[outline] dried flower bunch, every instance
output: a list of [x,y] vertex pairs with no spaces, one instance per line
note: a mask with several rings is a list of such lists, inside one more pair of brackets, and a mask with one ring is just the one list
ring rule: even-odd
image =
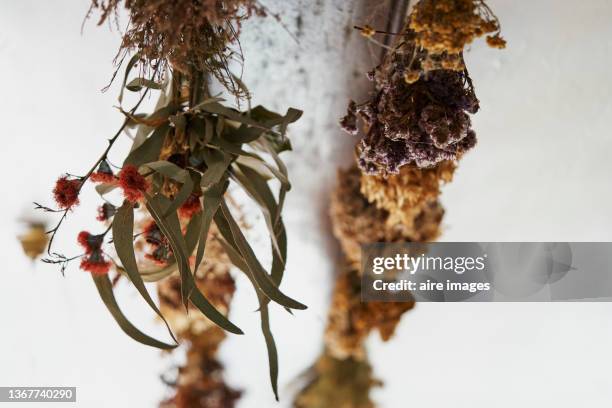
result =
[[[278,360],[267,309],[272,301],[288,309],[306,309],[304,305],[279,290],[286,263],[287,239],[281,215],[285,197],[290,188],[287,170],[279,154],[292,149],[286,134],[288,125],[300,118],[302,112],[291,108],[283,116],[259,106],[242,111],[223,104],[224,100],[209,94],[209,81],[215,77],[234,96],[248,95],[245,85],[227,70],[228,47],[236,41],[242,19],[264,10],[253,0],[207,0],[155,1],[127,0],[123,3],[131,18],[121,48],[123,53],[135,52],[126,65],[119,101],[122,105],[124,90],[141,94],[138,102],[130,109],[119,108],[126,120],[85,176],[65,175],[59,178],[53,191],[58,210],[38,205],[42,209],[62,214],[51,232],[46,262],[61,265],[63,271],[71,261],[81,259],[81,269],[90,272],[103,301],[122,329],[132,338],[144,344],[163,349],[172,349],[179,343],[163,310],[168,314],[179,337],[196,344],[200,333],[207,332],[212,325],[235,334],[243,333],[227,316],[234,283],[227,271],[228,261],[246,274],[258,296],[262,330],[268,350],[272,388],[277,397]],[[103,233],[82,232],[77,239],[84,252],[69,258],[52,250],[53,239],[64,221],[78,206],[81,190],[93,183],[102,200],[96,218],[104,223]],[[143,333],[128,320],[117,303],[109,273],[111,269],[128,278],[145,301],[166,325],[174,344],[162,342]],[[260,209],[269,232],[272,263],[269,269],[264,268],[248,241],[226,195],[230,184],[242,189]],[[118,138],[130,130],[134,132],[132,148],[119,166],[111,165],[108,156]],[[119,0],[100,1],[94,0],[91,8],[101,10],[100,24],[118,13]],[[144,98],[155,91],[160,95],[153,113],[139,112],[139,107]],[[153,301],[143,282],[160,282],[161,310]],[[180,320],[179,309],[197,309],[203,316]]]
[[[465,152],[475,145],[476,139],[468,113],[475,113],[478,109],[478,101],[475,96],[467,71],[439,70],[433,71],[410,84],[404,78],[405,68],[409,63],[409,55],[402,53],[392,52],[371,76],[375,80],[377,92],[373,99],[361,105],[350,103],[347,116],[342,123],[356,123],[358,118],[363,121],[366,134],[358,146],[359,158],[359,165],[366,174],[397,174],[402,166],[410,165],[426,169],[446,160],[456,160]],[[351,134],[357,134],[356,127],[343,127]]]
[[[338,185],[332,194],[330,210],[334,234],[339,241],[347,262],[336,279],[325,336],[325,348],[319,361],[311,371],[313,376],[295,399],[295,408],[316,408],[328,406],[351,408],[374,407],[368,393],[374,381],[368,364],[364,341],[372,330],[378,330],[385,342],[392,336],[402,315],[414,306],[414,302],[394,303],[360,302],[361,244],[377,242],[429,241],[437,238],[444,212],[438,200],[442,183],[451,181],[458,159],[476,143],[468,114],[476,112],[480,108],[462,56],[464,47],[477,37],[489,33],[488,44],[502,48],[505,43],[499,35],[499,22],[482,0],[422,0],[416,4],[397,42],[368,76],[375,83],[375,93],[369,101],[361,104],[350,101],[347,114],[339,123],[348,134],[357,135],[361,124],[365,135],[356,147],[358,166],[338,173]],[[362,368],[363,377],[352,377],[343,372],[343,367],[356,365]],[[380,32],[366,26],[360,29],[363,35],[379,45],[372,37]]]
[[421,71],[426,72],[438,69],[464,70],[463,49],[477,38],[487,34],[486,40],[488,45],[494,48],[504,48],[506,43],[500,33],[500,25],[498,19],[483,0],[422,0],[417,3],[410,17],[409,26],[415,33],[415,44],[420,55],[409,75],[417,79]]
[[[254,14],[265,16],[265,9],[255,0],[124,0],[123,5],[129,14],[129,25],[123,37],[120,54],[121,58],[128,52],[136,52],[143,56],[144,70],[151,70],[158,77],[165,72],[165,67],[169,62],[173,69],[188,74],[203,72],[214,76],[231,92],[237,95],[245,95],[240,81],[231,74],[228,63],[233,60],[241,61],[242,55],[227,46],[237,41],[242,21]],[[90,11],[99,10],[100,14],[98,25],[117,16],[122,0],[93,0]]]
[[415,6],[397,43],[368,76],[375,82],[376,93],[370,100],[361,104],[350,102],[346,116],[340,123],[349,134],[357,134],[359,118],[363,121],[365,136],[358,147],[360,167],[368,174],[397,174],[402,166],[411,165],[421,168],[431,167],[445,160],[457,160],[477,142],[468,116],[477,112],[479,107],[472,83],[463,60],[463,48],[479,36],[490,34],[487,40],[490,45],[502,48],[505,43],[499,34],[500,28],[497,18],[482,0],[421,0]]
[[[60,223],[78,204],[79,192],[87,181],[97,182],[97,191],[103,196],[114,189],[120,189],[125,202],[117,206],[107,202],[99,209],[98,218],[106,220],[108,227],[102,234],[83,233],[78,237],[85,253],[80,267],[92,273],[103,300],[126,333],[138,341],[155,347],[168,348],[172,346],[146,336],[126,320],[116,303],[107,274],[113,264],[117,264],[117,270],[128,277],[155,312],[163,316],[146,291],[143,281],[159,281],[179,271],[182,303],[186,308],[190,303],[217,325],[233,333],[243,333],[220,312],[198,288],[193,277],[203,261],[210,228],[213,223],[226,250],[231,252],[230,259],[247,274],[259,296],[262,316],[267,327],[267,306],[270,300],[291,309],[302,309],[306,307],[278,290],[286,258],[286,237],[281,215],[284,197],[290,187],[285,167],[278,155],[291,147],[284,134],[288,124],[298,119],[301,112],[291,109],[283,117],[258,106],[245,113],[222,106],[218,98],[208,98],[193,105],[170,88],[161,89],[160,108],[150,116],[127,111],[125,126],[137,125],[138,131],[133,146],[117,175],[110,174],[106,155],[121,132],[112,138],[108,149],[84,177],[64,176],[58,180],[54,192],[58,205],[64,211]],[[270,232],[274,261],[270,273],[264,269],[244,236],[224,197],[230,181],[244,189],[261,208]],[[134,244],[134,208],[145,208],[151,220],[141,233],[147,245],[143,251],[146,259],[154,261],[153,267],[137,261]],[[117,259],[112,258],[103,246],[106,235],[111,231]],[[68,258],[50,252],[49,262],[65,264],[76,257]],[[268,182],[274,177],[282,184],[276,199]],[[273,165],[263,155],[273,158]],[[276,356],[270,355],[272,367]]]

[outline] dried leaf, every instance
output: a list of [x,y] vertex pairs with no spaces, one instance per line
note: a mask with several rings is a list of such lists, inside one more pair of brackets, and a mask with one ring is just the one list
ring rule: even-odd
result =
[[139,92],[144,88],[155,89],[157,90],[162,89],[162,84],[156,82],[145,78],[135,78],[126,85],[125,84],[125,88],[133,92]]
[[100,296],[109,311],[123,331],[129,336],[140,343],[165,350],[176,348],[176,345],[171,345],[157,340],[143,333],[132,324],[125,316],[120,309],[116,301],[113,291],[112,284],[108,276],[109,275],[99,275],[91,274]]
[[177,216],[175,212],[170,214],[164,218],[161,215],[165,213],[170,205],[170,200],[159,194],[153,197],[147,196],[147,207],[158,225],[166,237],[167,237],[177,261],[181,278],[181,293],[186,307],[188,299],[209,319],[220,327],[234,334],[243,334],[242,330],[232,323],[210,303],[197,287],[193,276],[189,267],[188,258],[188,249],[185,240],[180,231],[180,224]]
[[132,283],[146,302],[164,322],[173,340],[178,343],[170,327],[157,306],[150,296],[145,286],[142,278],[139,272],[134,251],[133,240],[134,213],[133,206],[130,202],[125,201],[123,205],[119,207],[114,217],[112,226],[113,234],[113,242],[118,256],[122,263],[124,270]]
[[234,219],[224,201],[221,201],[221,212],[216,212],[215,221],[218,226],[217,218],[223,218],[227,223],[231,231],[233,237],[239,249],[241,254],[246,262],[250,273],[257,285],[268,298],[281,305],[294,309],[307,309],[305,305],[289,297],[280,291],[258,260],[243,234],[240,228]]
[[165,123],[154,130],[150,137],[146,139],[143,143],[129,153],[128,157],[124,160],[124,166],[128,164],[139,166],[145,163],[158,160],[161,149],[165,138],[169,130],[169,124]]

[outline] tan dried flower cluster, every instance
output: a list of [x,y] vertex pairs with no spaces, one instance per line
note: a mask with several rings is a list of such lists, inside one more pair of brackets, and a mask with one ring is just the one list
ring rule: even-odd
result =
[[466,46],[479,37],[488,34],[487,41],[490,46],[504,48],[505,42],[500,35],[500,25],[497,18],[483,0],[420,0],[416,5],[410,16],[409,27],[415,31],[417,44],[432,54],[439,55],[443,53],[459,55]]
[[500,34],[500,25],[498,19],[483,0],[421,0],[415,6],[410,16],[408,25],[404,33],[404,39],[395,45],[394,53],[408,56],[409,63],[404,72],[404,80],[409,84],[416,83],[423,73],[438,70],[464,71],[466,69],[463,54],[464,48],[477,38],[487,34],[486,41],[489,46],[495,48],[505,48],[506,43]]
[[388,224],[394,224],[413,225],[414,218],[413,210],[422,208],[425,203],[437,200],[440,193],[441,184],[451,182],[456,165],[453,161],[443,161],[434,167],[426,169],[421,169],[414,166],[406,165],[401,168],[399,174],[386,176],[361,174],[361,192],[370,202],[375,203],[377,208],[385,210],[389,212]]
[[[415,207],[405,207],[400,217],[400,210],[394,215],[390,214],[388,210],[380,208],[369,202],[361,192],[362,186],[362,172],[355,166],[347,170],[338,171],[338,186],[332,193],[330,211],[334,235],[339,241],[347,259],[354,268],[359,269],[361,265],[361,245],[374,242],[395,242],[414,241],[418,242],[434,240],[439,234],[439,225],[443,216],[444,212],[441,206],[435,199],[426,201]],[[391,206],[391,200],[385,204]]]
[[325,337],[327,348],[331,356],[340,359],[352,358],[363,359],[364,355],[363,342],[372,331],[378,331],[384,342],[390,339],[403,314],[414,307],[414,302],[361,302],[361,279],[357,270],[347,267],[337,278],[332,298]]

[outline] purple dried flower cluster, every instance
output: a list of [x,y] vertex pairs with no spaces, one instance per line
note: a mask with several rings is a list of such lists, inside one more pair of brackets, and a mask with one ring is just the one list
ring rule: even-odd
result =
[[362,170],[368,174],[397,174],[401,166],[411,164],[421,168],[431,167],[445,160],[455,160],[477,143],[468,113],[474,113],[480,108],[472,84],[467,72],[441,69],[424,73],[415,81],[408,80],[415,58],[419,59],[419,52],[413,52],[414,47],[410,41],[404,41],[368,76],[375,82],[377,92],[371,100],[361,105],[351,102],[346,116],[340,122],[344,130],[351,134],[358,134],[357,119],[361,119],[364,123],[365,136],[358,145],[359,163]]

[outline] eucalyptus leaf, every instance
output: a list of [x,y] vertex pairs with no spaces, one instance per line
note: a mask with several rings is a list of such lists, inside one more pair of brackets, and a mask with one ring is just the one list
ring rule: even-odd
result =
[[232,156],[219,150],[207,149],[203,151],[205,163],[206,163],[207,169],[202,176],[199,184],[204,191],[213,185],[218,183],[223,177],[227,170],[229,165],[233,159]]
[[150,296],[145,286],[142,278],[139,272],[134,251],[133,240],[134,212],[133,205],[126,200],[123,205],[119,207],[114,217],[112,226],[114,247],[130,280],[143,298],[147,303],[164,322],[173,340],[178,344],[178,342],[174,336],[170,327],[157,306]]
[[180,183],[185,183],[190,177],[189,172],[173,163],[163,160],[151,162],[142,165],[161,174],[171,179]]
[[109,183],[100,183],[102,184],[97,184],[95,187],[96,192],[102,197],[106,194],[107,194],[117,188],[118,186],[117,184]]
[[204,192],[203,199],[203,213],[201,226],[199,243],[196,254],[194,270],[197,270],[201,263],[204,255],[206,243],[208,238],[208,233],[213,219],[218,210],[220,204],[224,194],[228,186],[228,182],[225,180],[219,182]]
[[137,147],[129,153],[128,157],[124,160],[124,165],[129,164],[137,167],[145,163],[158,160],[165,138],[169,130],[169,123],[165,123],[155,129],[149,138],[148,138]]
[[177,346],[165,343],[155,339],[143,333],[132,324],[123,313],[118,305],[113,292],[112,284],[108,276],[109,275],[99,275],[91,274],[100,296],[109,311],[123,331],[129,336],[135,340],[143,344],[161,349],[167,350],[175,348]]
[[271,239],[273,248],[278,255],[281,256],[276,237],[276,226],[278,207],[271,191],[265,180],[256,172],[247,167],[237,164],[233,166],[232,174],[234,179],[258,205],[264,217]]
[[192,109],[194,111],[202,111],[205,106],[213,103],[217,103],[225,101],[226,100],[221,97],[217,96],[215,96],[206,99],[199,103],[195,105]]
[[268,298],[281,305],[294,309],[307,309],[305,305],[289,297],[280,291],[258,260],[243,234],[240,228],[231,214],[225,202],[221,201],[221,211],[217,213],[216,217],[223,217],[229,226],[233,237],[239,249],[241,254],[246,262],[250,273],[257,285]]
[[140,59],[141,55],[139,53],[135,53],[131,58],[126,66],[124,77],[119,95],[118,100],[121,105],[123,98],[123,91],[126,86],[129,75],[134,66],[137,64]]
[[212,102],[201,107],[200,110],[206,112],[219,115],[236,122],[260,128],[270,130],[269,128],[263,125],[259,122],[251,118],[247,115],[234,109],[226,107],[216,102]]
[[269,373],[272,387],[276,400],[279,401],[278,392],[278,375],[279,371],[278,356],[277,350],[273,335],[271,331],[269,317],[268,304],[264,298],[260,295],[258,298],[260,303],[261,327],[266,343],[269,363]]
[[152,80],[144,78],[135,78],[126,85],[125,84],[125,88],[133,92],[138,92],[145,88],[154,89],[158,90],[162,88],[162,84],[156,82]]
[[218,228],[225,230],[225,237],[229,234],[229,238],[232,243],[228,243],[224,238],[220,239],[221,244],[233,264],[237,266],[240,270],[244,272],[256,289],[259,305],[259,310],[261,318],[261,329],[266,343],[269,366],[269,373],[272,387],[275,397],[278,402],[278,355],[276,345],[270,327],[268,307],[269,302],[257,286],[249,272],[246,262],[238,251],[236,242],[231,238],[231,234],[228,230],[230,226],[224,225]]
[[243,334],[242,330],[232,323],[210,303],[202,293],[198,289],[188,263],[189,255],[186,242],[180,231],[180,224],[176,213],[172,213],[165,217],[161,216],[167,211],[171,203],[170,200],[159,194],[153,197],[146,195],[147,203],[147,208],[166,237],[167,237],[177,261],[181,278],[181,292],[185,306],[188,300],[202,312],[209,319],[220,327],[234,334]]

